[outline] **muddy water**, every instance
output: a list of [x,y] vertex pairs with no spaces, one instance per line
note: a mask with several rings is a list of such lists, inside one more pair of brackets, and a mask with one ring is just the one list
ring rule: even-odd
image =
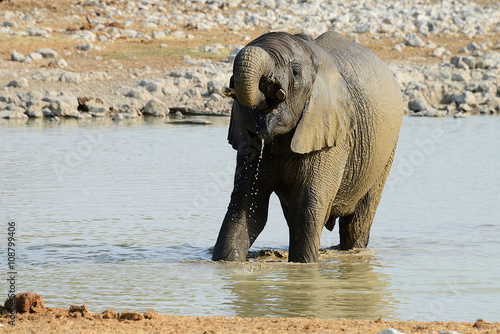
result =
[[[40,293],[49,307],[86,303],[93,312],[109,308],[186,315],[299,316],[363,318],[472,321],[480,318],[498,322],[500,314],[500,212],[500,117],[475,117],[460,120],[405,118],[394,166],[373,225],[369,250],[345,254],[330,252],[317,264],[302,265],[268,261],[239,264],[210,263],[209,248],[214,244],[230,195],[236,153],[226,143],[227,119],[216,118],[211,126],[168,125],[161,120],[131,123],[65,121],[59,124],[41,121],[28,124],[0,121],[0,213],[1,267],[6,268],[7,221],[15,220],[17,231],[17,290]],[[287,230],[277,199],[272,198],[269,223],[252,250],[266,248],[287,250]],[[336,228],[332,233],[325,230],[322,236],[322,248],[338,244],[338,232]],[[7,293],[6,283],[0,286]]]

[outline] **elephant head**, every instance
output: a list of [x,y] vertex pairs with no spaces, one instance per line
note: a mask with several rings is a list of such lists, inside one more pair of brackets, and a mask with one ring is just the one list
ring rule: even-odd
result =
[[346,83],[328,53],[315,42],[311,37],[303,35],[292,35],[281,32],[274,32],[263,35],[250,43],[239,52],[235,59],[232,78],[228,92],[235,100],[233,107],[228,139],[233,148],[238,149],[245,146],[248,141],[249,132],[256,134],[261,140],[270,141],[277,136],[294,131],[290,149],[296,153],[306,153],[337,145],[344,140],[352,122],[349,110],[351,101]]

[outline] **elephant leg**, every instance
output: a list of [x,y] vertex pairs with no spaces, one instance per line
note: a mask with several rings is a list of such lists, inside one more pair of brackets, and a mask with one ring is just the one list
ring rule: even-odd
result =
[[251,137],[250,141],[251,145],[248,149],[239,150],[237,156],[237,163],[233,191],[231,195],[231,200],[221,228],[219,234],[212,256],[213,261],[223,260],[228,261],[245,261],[249,249],[266,224],[267,219],[270,194],[267,184],[263,180],[263,173],[259,173],[260,154],[261,142],[255,137]]
[[[289,220],[289,262],[299,262],[306,263],[318,261],[321,232],[324,224],[324,216],[322,219],[320,215],[297,213],[296,218]],[[308,208],[309,211],[314,209]]]
[[[292,188],[292,191],[288,191],[285,202],[282,206],[284,210],[289,229],[289,262],[318,262],[321,233],[330,216],[332,203],[338,190],[342,176],[344,172],[343,168],[332,168],[329,166],[345,166],[345,156],[340,157],[332,154],[317,153],[312,159],[305,160],[305,164],[301,166],[297,169],[306,175],[314,175],[313,178],[302,180]],[[333,227],[334,219],[327,225]],[[315,171],[323,171],[320,173],[312,173]]]
[[366,194],[357,204],[353,213],[339,218],[340,250],[348,250],[356,248],[366,248],[369,241],[369,235],[374,216],[382,194],[382,192],[392,164],[395,150],[394,150],[383,172],[381,173],[372,187]]

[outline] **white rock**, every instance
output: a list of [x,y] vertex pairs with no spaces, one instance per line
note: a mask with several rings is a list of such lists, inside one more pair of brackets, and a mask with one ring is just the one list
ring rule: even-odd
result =
[[17,61],[21,62],[24,61],[25,57],[24,55],[16,51],[12,51],[11,54],[11,60],[13,61]]
[[383,330],[377,333],[380,334],[405,334],[401,332],[396,330],[397,329],[390,328],[388,328]]
[[357,33],[361,33],[359,34],[365,33],[370,31],[371,25],[368,23],[367,23],[360,25],[356,26],[355,31]]
[[468,82],[472,79],[470,74],[466,71],[461,71],[463,72],[453,73],[452,76],[452,81],[464,82]]
[[465,91],[464,93],[457,95],[456,95],[454,99],[456,103],[460,104],[464,103],[472,106],[477,104],[477,102],[475,96],[472,92],[468,91]]
[[36,52],[42,55],[43,58],[48,58],[52,59],[57,57],[58,55],[59,54],[55,51],[49,48],[41,48],[36,51]]
[[436,57],[441,57],[445,55],[447,56],[451,55],[451,52],[443,47],[438,47],[432,51],[431,56]]
[[394,45],[393,50],[398,51],[396,52],[402,53],[403,51],[403,47],[404,49],[405,45],[401,43]]
[[117,120],[123,120],[126,118],[122,115],[124,114],[118,113],[116,113],[112,118],[112,120],[116,121]]
[[186,34],[182,31],[178,30],[180,31],[176,31],[171,34],[175,37],[183,38],[186,38]]
[[475,42],[471,42],[467,44],[466,47],[468,50],[473,51],[477,50],[481,50],[481,48],[479,44]]
[[3,117],[6,119],[26,119],[29,117],[23,112],[18,111],[14,111]]
[[43,59],[42,55],[40,53],[34,52],[32,52],[27,55],[28,56],[34,61],[38,61]]
[[136,98],[134,99],[143,100],[149,100],[153,97],[152,96],[144,87],[138,87],[132,89],[124,95],[127,97]]
[[91,114],[87,113],[81,113],[75,116],[76,119],[85,120],[91,120],[93,116]]
[[161,100],[154,98],[153,97],[146,105],[142,111],[144,115],[150,115],[158,117],[165,117],[170,111],[168,107]]
[[78,115],[79,111],[77,110],[78,106],[78,101],[75,97],[68,95],[60,96],[55,98],[49,97],[45,97],[41,100],[47,102],[50,104],[48,108],[54,116],[69,117],[74,117]]
[[18,78],[9,82],[8,87],[21,88],[27,88],[29,87],[28,80],[25,78]]
[[427,49],[433,49],[437,48],[437,45],[432,41],[428,40],[424,47]]
[[88,106],[89,110],[89,114],[90,114],[95,117],[94,115],[99,114],[106,114],[109,110],[109,106],[106,104],[101,103],[95,100],[90,100],[92,101],[87,101],[86,105]]
[[28,29],[28,34],[31,36],[37,36],[48,37],[48,33],[45,29],[37,27],[32,27]]
[[55,62],[56,66],[63,68],[67,67],[68,66],[67,62],[63,59],[57,59]]
[[1,24],[1,26],[10,28],[14,28],[18,26],[17,22],[13,21],[3,21]]
[[78,84],[82,82],[82,76],[80,73],[72,72],[65,72],[61,74],[58,80],[59,81],[66,83],[73,83]]
[[2,95],[0,97],[0,102],[3,102],[9,104],[13,104],[17,105],[21,102],[19,98],[16,94],[10,93],[6,93],[8,94]]
[[474,57],[470,56],[464,56],[463,58],[462,56],[462,60],[468,67],[468,68],[472,69],[474,68],[476,63],[476,59]]
[[390,24],[383,23],[379,26],[378,31],[380,33],[387,33],[391,34],[395,31],[395,27],[394,26]]
[[405,37],[403,41],[405,45],[415,47],[423,47],[425,44],[425,42],[418,36],[413,33],[408,33]]
[[44,117],[44,114],[42,110],[40,109],[30,108],[26,113],[26,115],[30,118],[40,118]]
[[148,29],[157,28],[157,25],[155,23],[151,22],[146,22],[148,23],[145,23],[140,27]]
[[83,51],[87,51],[94,50],[95,48],[95,46],[91,43],[86,43],[88,44],[84,44],[76,46],[76,48]]
[[161,39],[166,37],[166,36],[165,32],[161,31],[153,31],[152,34],[152,38],[157,39]]
[[72,33],[72,38],[79,39],[84,40],[82,41],[92,42],[96,40],[96,36],[92,31],[86,30],[81,30],[73,32]]
[[138,36],[138,32],[134,30],[121,30],[120,33],[122,36],[130,38],[136,38]]

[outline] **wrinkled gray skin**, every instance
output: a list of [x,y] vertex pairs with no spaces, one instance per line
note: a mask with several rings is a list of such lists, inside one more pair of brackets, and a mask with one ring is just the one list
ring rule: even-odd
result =
[[383,62],[365,47],[348,41],[336,33],[328,32],[314,39],[308,36],[276,32],[263,35],[250,43],[236,56],[231,84],[234,100],[228,137],[229,142],[237,151],[237,164],[231,200],[213,252],[213,260],[244,261],[249,249],[266,224],[270,196],[274,191],[279,198],[289,229],[289,262],[313,262],[318,260],[320,236],[324,226],[331,231],[339,217],[340,249],[365,248],[368,243],[370,227],[393,159],[403,114],[403,103],[399,87],[390,71]]

